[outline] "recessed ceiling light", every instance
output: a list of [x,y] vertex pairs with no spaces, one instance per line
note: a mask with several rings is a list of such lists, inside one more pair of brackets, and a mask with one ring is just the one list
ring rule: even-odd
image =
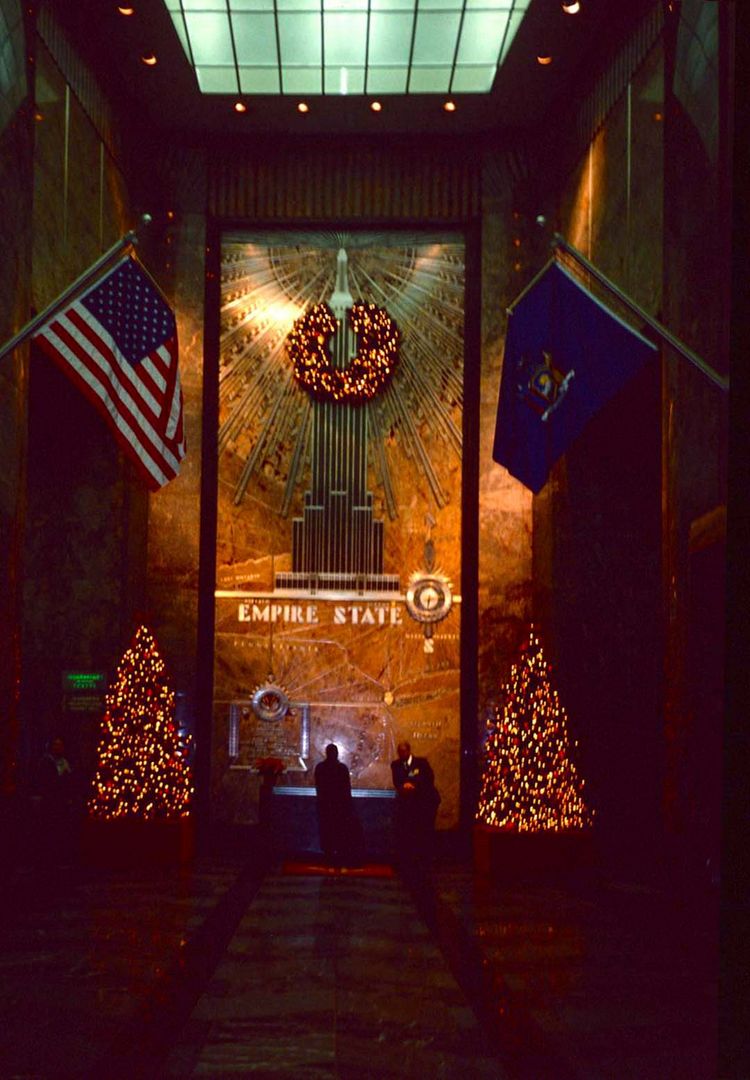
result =
[[373,112],[380,112],[382,109],[382,104],[378,101],[373,101],[370,103],[370,107]]
[[451,100],[447,100],[443,106],[444,110],[448,112],[455,112],[457,107],[455,102]]
[[297,105],[297,110],[301,113],[307,113],[309,110],[309,106],[304,102],[299,102]]
[[553,59],[551,55],[537,55],[537,61],[540,65],[545,66],[551,64]]
[[563,0],[562,9],[565,13],[572,15],[577,14],[580,10],[581,6],[579,0]]
[[247,107],[245,103],[239,100],[234,103],[233,109],[238,113],[244,113],[247,111]]
[[153,66],[157,64],[157,57],[153,52],[144,53],[141,57],[141,61],[148,66]]
[[132,16],[135,12],[135,7],[123,5],[118,7],[118,11],[121,15],[126,16]]

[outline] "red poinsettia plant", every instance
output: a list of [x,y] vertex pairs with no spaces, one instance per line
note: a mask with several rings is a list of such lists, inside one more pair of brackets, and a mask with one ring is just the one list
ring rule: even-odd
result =
[[255,763],[256,770],[265,778],[275,778],[283,772],[285,768],[283,760],[277,757],[270,756],[258,758]]

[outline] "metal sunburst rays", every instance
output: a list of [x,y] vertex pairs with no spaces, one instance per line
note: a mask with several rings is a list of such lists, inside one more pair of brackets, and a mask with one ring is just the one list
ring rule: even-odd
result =
[[448,500],[429,449],[436,440],[460,458],[464,303],[464,245],[443,235],[334,233],[260,233],[227,237],[222,250],[219,454],[234,452],[244,462],[232,496],[236,506],[242,502],[251,480],[262,471],[283,484],[282,515],[287,518],[308,459],[311,399],[295,384],[285,354],[286,337],[293,322],[309,305],[325,300],[334,286],[337,249],[346,247],[349,257],[349,278],[354,297],[386,308],[402,332],[401,361],[396,375],[384,394],[365,405],[372,434],[369,444],[370,459],[381,484],[388,516],[394,520],[398,514],[385,446],[386,439],[397,437],[408,459],[427,482],[436,505],[443,507]]

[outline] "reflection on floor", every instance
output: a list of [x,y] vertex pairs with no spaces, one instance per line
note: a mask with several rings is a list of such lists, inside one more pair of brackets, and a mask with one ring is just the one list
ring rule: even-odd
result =
[[707,1080],[715,1075],[716,931],[713,897],[673,897],[655,887],[590,875],[584,879],[487,884],[460,863],[436,867],[431,877],[405,885],[400,878],[282,872],[282,864],[264,875],[260,856],[198,858],[189,870],[61,868],[52,873],[18,867],[0,898],[0,1077],[26,1080],[65,1077],[352,1077],[494,1078],[504,1080]]

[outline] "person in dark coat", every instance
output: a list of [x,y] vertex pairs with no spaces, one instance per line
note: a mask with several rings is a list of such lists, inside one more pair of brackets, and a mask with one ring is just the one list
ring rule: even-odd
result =
[[35,780],[35,802],[37,806],[39,834],[38,855],[42,863],[58,863],[66,861],[72,841],[74,805],[74,778],[72,769],[66,754],[63,740],[56,736],[49,740],[44,754],[38,763]]
[[434,774],[427,758],[413,756],[409,742],[403,741],[397,747],[398,758],[391,763],[393,783],[397,793],[396,806],[396,844],[398,860],[403,864],[428,862],[432,854],[435,818],[441,799],[434,782]]
[[350,775],[348,767],[338,760],[338,750],[336,744],[329,744],[326,748],[326,758],[315,767],[315,785],[321,849],[328,860],[340,862],[351,856],[353,824],[353,813]]

